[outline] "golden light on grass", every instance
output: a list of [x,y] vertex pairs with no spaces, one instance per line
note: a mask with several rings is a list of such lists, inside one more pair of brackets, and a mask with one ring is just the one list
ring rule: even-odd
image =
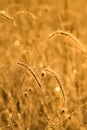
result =
[[15,40],[14,42],[15,46],[20,46],[20,41],[19,40]]
[[1,0],[0,3],[0,66],[0,130],[63,130],[87,130],[87,77],[87,43],[86,45],[87,37],[87,4],[86,0],[75,1],[67,0],[46,0],[27,1],[15,0],[11,1]]
[[56,86],[55,89],[56,92],[60,92],[60,87],[58,86]]

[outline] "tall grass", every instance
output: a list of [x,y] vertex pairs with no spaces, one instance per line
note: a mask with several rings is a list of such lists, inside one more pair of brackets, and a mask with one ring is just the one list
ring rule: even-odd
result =
[[[87,56],[86,43],[86,36],[87,32],[86,27],[86,4],[84,4],[84,10],[82,7],[83,3],[87,3],[80,0],[81,3],[68,0],[60,0],[56,1],[52,0],[42,1],[38,0],[34,1],[14,1],[10,2],[2,1],[0,3],[0,32],[1,30],[0,39],[0,74],[0,123],[0,129],[3,130],[86,130],[87,121],[87,102],[86,79],[87,75],[86,70],[87,70],[86,63],[87,62],[84,58],[84,55]],[[74,48],[79,50],[80,53],[76,52],[74,54],[74,49],[69,48],[68,43],[70,43]],[[77,88],[81,92],[77,95],[77,93],[73,86],[78,84]],[[63,40],[68,45],[62,45],[61,42]],[[52,44],[47,45],[47,38]],[[60,36],[59,39],[53,38],[56,36]],[[57,17],[57,13],[60,15],[59,20]],[[54,30],[58,30],[51,34],[50,33]],[[74,68],[77,72],[72,72]],[[64,79],[61,80],[61,74]],[[56,82],[59,85],[56,88]],[[9,22],[10,23],[14,26],[10,26]],[[61,27],[64,30],[60,30]],[[30,72],[29,76],[27,72]],[[76,104],[78,101],[78,107]],[[76,80],[78,76],[78,81]],[[82,43],[80,40],[81,37]],[[54,44],[58,42],[58,44]],[[48,37],[49,34],[51,35]]]

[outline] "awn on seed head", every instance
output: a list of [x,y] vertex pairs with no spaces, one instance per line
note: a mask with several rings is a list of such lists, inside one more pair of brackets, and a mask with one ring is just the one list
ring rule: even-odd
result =
[[0,15],[6,18],[7,19],[11,22],[12,22],[12,23],[16,28],[17,26],[13,17],[12,17],[7,13],[4,11],[0,11]]
[[12,22],[13,26],[16,27],[17,27],[16,20],[15,21],[15,16],[19,15],[19,14],[23,14],[28,15],[32,17],[32,19],[36,20],[38,18],[31,13],[32,12],[24,11],[20,11],[16,12],[16,13],[14,17],[14,18],[9,15],[11,14],[8,14],[8,13],[4,11],[0,11],[0,15],[4,17],[11,22]]
[[50,35],[48,39],[50,39],[54,37],[56,35],[60,35],[67,36],[72,39],[81,50],[85,53],[86,53],[86,51],[82,43],[73,35],[69,32],[60,30],[61,31],[57,30],[59,31],[56,31],[51,34]]
[[20,14],[29,15],[30,16],[35,20],[38,18],[30,12],[26,11],[19,11],[17,12],[16,12],[15,16],[19,15]]
[[[23,63],[19,62],[16,64],[20,65],[28,70],[33,76],[38,85],[41,89],[42,90],[43,89],[42,84],[41,84],[39,79],[36,75],[35,73],[31,68],[31,67]],[[48,114],[46,106],[48,104],[40,98],[41,104],[43,105],[45,113],[47,117],[48,120]],[[44,91],[40,91],[42,92],[42,95],[41,95],[44,99],[45,97],[45,96],[43,92]]]
[[47,68],[46,68],[43,70],[53,74],[58,83],[59,84],[63,95],[64,101],[66,100],[65,95],[63,88],[63,86],[61,82],[59,77],[60,77],[56,72],[51,69]]
[[38,78],[35,73],[30,66],[27,65],[23,63],[19,62],[16,64],[20,65],[28,70],[33,76],[37,83],[40,88],[42,88],[42,86]]

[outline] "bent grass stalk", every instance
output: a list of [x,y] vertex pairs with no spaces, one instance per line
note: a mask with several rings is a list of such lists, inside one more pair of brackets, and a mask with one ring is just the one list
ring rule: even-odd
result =
[[61,82],[59,77],[60,77],[56,72],[51,69],[47,68],[45,68],[44,71],[46,71],[53,74],[53,75],[57,81],[61,89],[63,95],[64,101],[66,100],[65,95],[63,88],[63,86]]
[[78,46],[82,51],[86,53],[86,51],[84,47],[80,41],[73,35],[69,32],[60,30],[61,31],[57,30],[59,31],[56,31],[51,34],[50,35],[48,39],[48,40],[52,38],[56,35],[60,35],[67,36],[73,40]]
[[30,16],[35,20],[38,18],[31,13],[32,12],[24,11],[19,11],[15,13],[17,14],[15,16],[22,14],[29,15]]
[[[25,64],[20,62],[17,62],[18,65],[22,66],[22,67],[26,68],[33,76],[39,87],[40,88],[42,89],[42,86],[38,78],[37,78],[36,74],[34,72],[31,68],[31,67]],[[13,118],[14,118],[15,106],[12,114],[12,117],[11,117],[11,124],[8,125],[4,127],[12,127],[12,129],[14,124],[12,124]],[[22,79],[21,90],[24,82],[25,76],[22,81]],[[3,125],[2,128],[3,128]],[[20,93],[20,92],[19,93]],[[20,94],[19,94],[20,95]],[[18,100],[17,100],[18,101]]]
[[17,64],[27,69],[33,76],[39,87],[40,88],[42,88],[42,86],[38,78],[35,73],[31,68],[31,67],[23,63],[19,62]]
[[[19,62],[16,64],[20,65],[28,70],[33,76],[38,85],[41,90],[42,90],[43,87],[42,86],[38,78],[35,73],[31,68],[31,67],[23,63]],[[44,103],[45,102],[41,99],[40,99],[42,106],[43,104],[45,114],[46,114],[48,120],[48,114],[46,106],[46,102]],[[45,98],[45,96],[43,92],[44,91],[40,91],[42,92],[42,97]]]
[[11,22],[12,22],[15,27],[17,27],[17,26],[13,17],[12,17],[7,13],[4,11],[0,11],[0,15],[4,17]]
[[5,18],[12,23],[14,27],[18,27],[17,26],[15,18],[17,15],[22,14],[28,15],[32,17],[32,19],[36,20],[38,18],[31,13],[32,12],[24,11],[20,11],[16,12],[15,17],[14,18],[9,15],[11,14],[8,14],[8,13],[4,11],[0,11],[0,15]]

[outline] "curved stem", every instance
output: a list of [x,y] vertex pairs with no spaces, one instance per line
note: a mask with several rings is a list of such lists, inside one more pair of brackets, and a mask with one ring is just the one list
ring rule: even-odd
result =
[[38,78],[34,72],[31,68],[31,67],[23,63],[19,62],[16,64],[20,65],[28,70],[33,76],[37,83],[40,88],[42,88],[42,86]]
[[59,30],[57,31],[56,31],[51,34],[50,35],[48,39],[50,39],[56,35],[62,35],[67,36],[73,40],[73,41],[77,43],[78,47],[80,47],[81,50],[87,54],[85,49],[82,43],[73,35],[69,32],[60,30]]
[[66,100],[65,95],[63,88],[63,86],[59,78],[59,76],[56,72],[51,69],[47,68],[45,68],[44,71],[46,71],[52,73],[60,86],[64,99],[64,102]]

